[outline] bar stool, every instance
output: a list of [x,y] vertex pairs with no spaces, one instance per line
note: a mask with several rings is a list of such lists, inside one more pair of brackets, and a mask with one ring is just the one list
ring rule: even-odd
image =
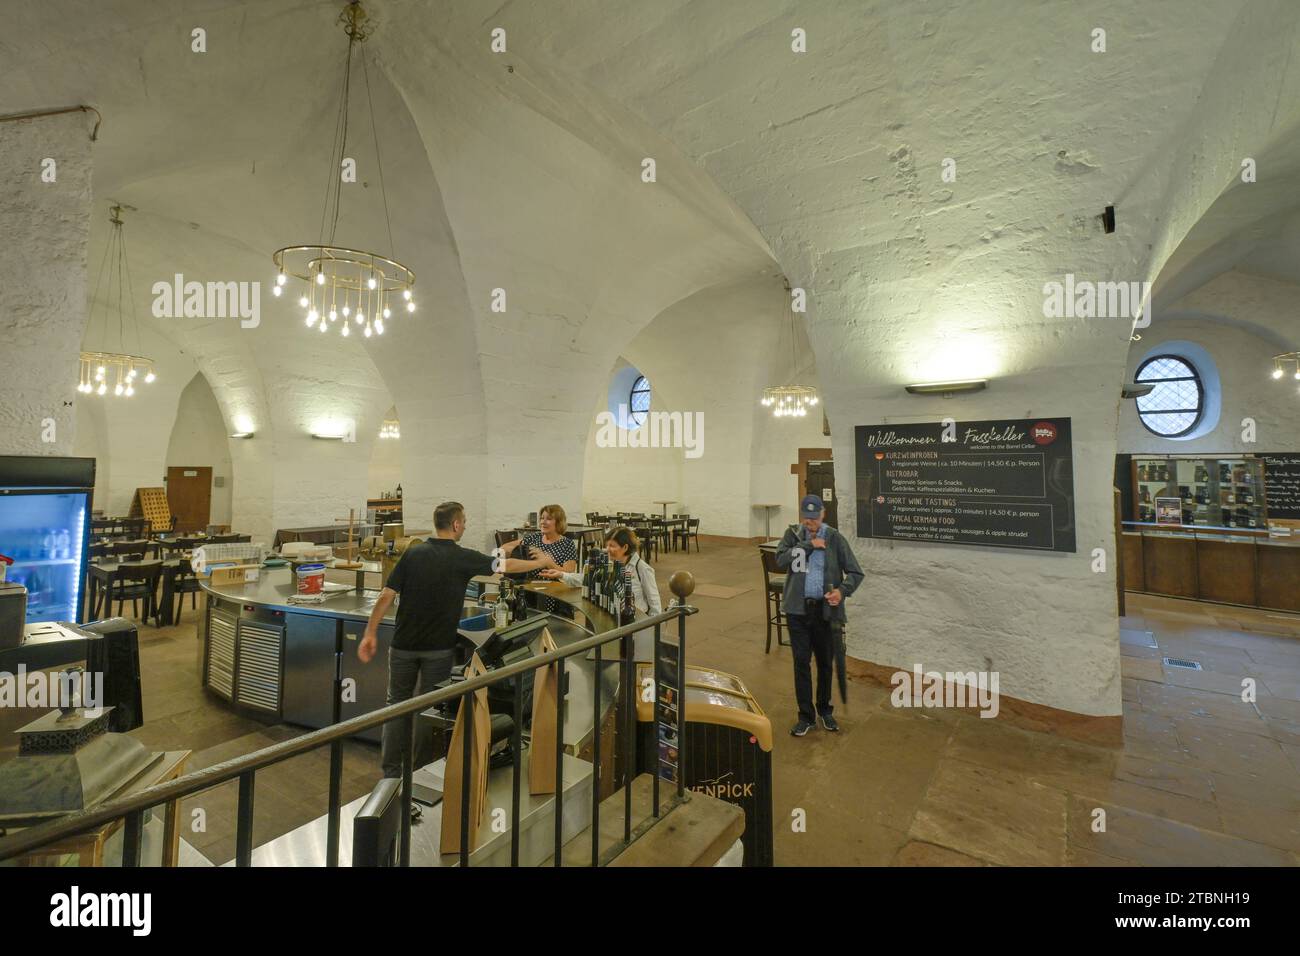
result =
[[782,641],[781,632],[785,622],[782,609],[783,591],[786,577],[777,564],[774,551],[760,549],[764,580],[765,612],[767,635],[765,654],[770,652],[773,625],[776,625],[778,646],[789,646],[789,641]]

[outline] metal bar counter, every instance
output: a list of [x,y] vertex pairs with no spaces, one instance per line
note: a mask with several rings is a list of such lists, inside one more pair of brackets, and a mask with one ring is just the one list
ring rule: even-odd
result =
[[[288,600],[297,588],[290,568],[263,568],[259,580],[239,585],[213,586],[201,579],[206,604],[198,626],[203,655],[200,670],[203,686],[251,716],[319,728],[378,709],[386,704],[388,651],[394,634],[396,604],[380,623],[376,656],[366,665],[358,659],[356,650],[380,591],[372,590],[339,592],[314,605],[295,605]],[[617,627],[613,617],[582,597],[580,590],[556,583],[528,585],[528,598],[535,608],[540,598],[549,597],[573,609],[586,626],[555,616],[548,628],[560,647]],[[596,665],[586,661],[571,661],[563,740],[567,751],[576,755],[592,736]],[[601,666],[602,700],[613,703],[619,686],[618,661],[605,661]],[[461,647],[466,655],[493,634],[493,630],[461,631]],[[363,732],[362,739],[379,741],[379,729]],[[495,578],[483,577],[474,580],[488,583]]]

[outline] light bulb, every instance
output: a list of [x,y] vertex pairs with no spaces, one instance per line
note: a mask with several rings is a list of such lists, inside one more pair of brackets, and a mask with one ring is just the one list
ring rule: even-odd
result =
[[284,286],[287,280],[285,273],[282,271],[276,276],[276,286]]
[[383,322],[382,319],[376,318],[374,324],[374,326],[376,333],[382,335],[384,330]]
[[98,385],[97,394],[103,396],[106,391],[106,383],[102,382]]
[[310,304],[309,300],[307,296],[301,296],[299,300],[299,305],[303,308],[307,308]]
[[134,379],[137,375],[137,371],[134,367],[128,370],[127,376],[128,380]]
[[326,280],[323,272],[318,272],[316,276],[316,283],[319,285],[324,285]]
[[105,366],[101,365],[97,369],[97,376],[103,377],[106,371]]
[[362,318],[359,314],[355,318],[355,320],[358,325],[362,324]]
[[376,288],[377,284],[376,280],[372,275],[368,281],[368,288],[372,290]]
[[343,316],[348,317],[351,313],[350,307],[346,303],[341,310]]
[[341,332],[344,337],[348,336],[350,332],[350,328],[348,324],[344,323],[341,328]]
[[310,312],[306,315],[305,324],[309,327],[313,326],[316,323]]
[[128,385],[124,391],[124,394],[128,397],[134,396],[134,389],[132,385]]
[[314,325],[319,318],[319,314],[316,309],[311,309],[308,314],[308,319],[309,323]]
[[384,319],[391,318],[391,310],[389,307],[385,306],[382,313]]
[[356,318],[357,322],[360,323],[364,321],[365,316],[363,310],[358,310]]
[[337,320],[338,314],[337,310],[332,308],[328,315],[330,321],[333,322]]
[[118,382],[115,387],[114,392],[115,396],[121,396],[124,390],[124,388],[121,382]]
[[1274,379],[1280,379],[1283,375],[1283,371],[1281,367],[1276,367],[1271,374]]
[[412,291],[408,288],[403,290],[403,298],[408,301],[412,298]]
[[281,285],[277,284],[278,285],[273,286],[272,291],[273,295],[277,297],[281,296],[282,290]]
[[364,329],[364,333],[366,337],[371,337],[371,328],[368,324]]
[[151,370],[146,374],[145,379],[145,383],[151,383],[155,381],[156,377],[155,373]]
[[1298,380],[1300,380],[1300,366],[1298,366],[1296,372],[1295,372],[1293,377]]
[[415,312],[415,303],[412,301],[407,301],[407,311],[411,313]]
[[328,327],[328,323],[322,318],[319,324],[319,331],[324,333]]

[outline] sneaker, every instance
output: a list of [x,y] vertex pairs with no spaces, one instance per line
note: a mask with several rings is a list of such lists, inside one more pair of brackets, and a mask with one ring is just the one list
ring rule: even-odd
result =
[[813,725],[801,718],[792,728],[790,732],[792,736],[799,737],[805,736],[809,730],[813,729]]
[[838,724],[832,716],[826,715],[818,718],[825,730],[829,732],[838,732],[840,729]]

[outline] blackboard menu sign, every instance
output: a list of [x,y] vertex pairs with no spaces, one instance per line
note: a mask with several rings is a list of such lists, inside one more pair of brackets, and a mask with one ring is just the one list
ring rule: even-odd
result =
[[862,537],[1070,552],[1076,551],[1070,418],[1053,418],[865,426],[855,427],[857,534]]
[[1268,519],[1300,520],[1300,454],[1290,453],[1256,455],[1264,464],[1264,486]]

